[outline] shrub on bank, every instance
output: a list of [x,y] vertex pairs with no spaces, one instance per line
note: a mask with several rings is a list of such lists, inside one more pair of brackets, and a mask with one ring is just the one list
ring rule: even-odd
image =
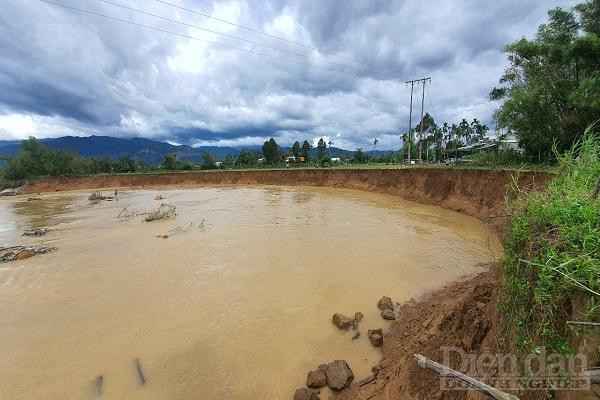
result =
[[565,354],[570,353],[568,329],[565,322],[569,319],[600,321],[600,201],[597,190],[600,174],[600,141],[588,130],[585,136],[570,152],[558,157],[559,175],[541,192],[520,191],[515,202],[511,206],[512,220],[510,224],[509,237],[505,245],[505,271],[498,304],[505,337],[511,339],[511,344],[516,350],[526,353],[534,353],[543,348]]

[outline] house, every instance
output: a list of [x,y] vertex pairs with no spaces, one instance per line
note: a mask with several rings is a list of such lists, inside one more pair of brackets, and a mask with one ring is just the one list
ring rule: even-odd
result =
[[332,157],[331,160],[332,163],[341,163],[341,158],[339,157]]

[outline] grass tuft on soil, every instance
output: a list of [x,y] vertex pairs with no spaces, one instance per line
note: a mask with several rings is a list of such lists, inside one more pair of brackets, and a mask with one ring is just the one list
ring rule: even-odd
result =
[[508,240],[505,245],[504,274],[498,304],[501,320],[502,337],[507,339],[504,344],[523,354],[537,353],[542,349],[563,354],[571,353],[569,332],[566,325],[568,319],[600,321],[600,199],[595,189],[599,183],[600,171],[600,141],[588,129],[582,139],[567,153],[559,157],[559,175],[550,182],[544,192],[517,191],[517,198],[509,207],[513,216],[510,223]]

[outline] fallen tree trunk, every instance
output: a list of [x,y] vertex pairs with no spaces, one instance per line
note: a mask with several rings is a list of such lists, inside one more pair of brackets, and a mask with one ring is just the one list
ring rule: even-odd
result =
[[449,378],[457,381],[466,386],[471,388],[496,400],[520,400],[515,396],[511,395],[494,388],[473,378],[445,366],[427,358],[421,355],[415,354],[414,356],[418,364],[421,368],[430,370],[436,372],[441,376],[445,378]]

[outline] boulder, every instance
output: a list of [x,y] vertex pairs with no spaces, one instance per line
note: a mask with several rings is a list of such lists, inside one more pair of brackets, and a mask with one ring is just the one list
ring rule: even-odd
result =
[[332,323],[338,328],[347,330],[352,324],[352,320],[349,318],[339,313],[335,313],[332,319]]
[[379,310],[393,310],[394,306],[391,298],[387,296],[383,296],[378,302],[377,306]]
[[325,370],[326,375],[327,379],[327,384],[331,389],[336,390],[341,390],[350,385],[354,377],[353,373],[346,361],[342,360],[336,360],[326,365]]
[[383,343],[383,339],[382,335],[375,333],[370,336],[369,337],[370,343],[375,347],[380,347]]
[[310,371],[308,374],[306,382],[306,386],[310,388],[321,388],[327,385],[327,378],[324,370],[320,369],[316,369],[318,370]]
[[383,343],[383,336],[382,329],[379,328],[377,329],[368,330],[368,336],[369,340],[374,347],[380,347]]
[[359,322],[363,319],[364,315],[360,312],[356,312],[354,316],[354,320],[357,322]]
[[393,310],[388,309],[384,309],[381,313],[381,317],[382,315],[383,319],[390,320],[395,320],[395,315],[393,311]]
[[294,396],[294,400],[320,400],[320,398],[312,391],[306,388],[301,388],[296,390]]

